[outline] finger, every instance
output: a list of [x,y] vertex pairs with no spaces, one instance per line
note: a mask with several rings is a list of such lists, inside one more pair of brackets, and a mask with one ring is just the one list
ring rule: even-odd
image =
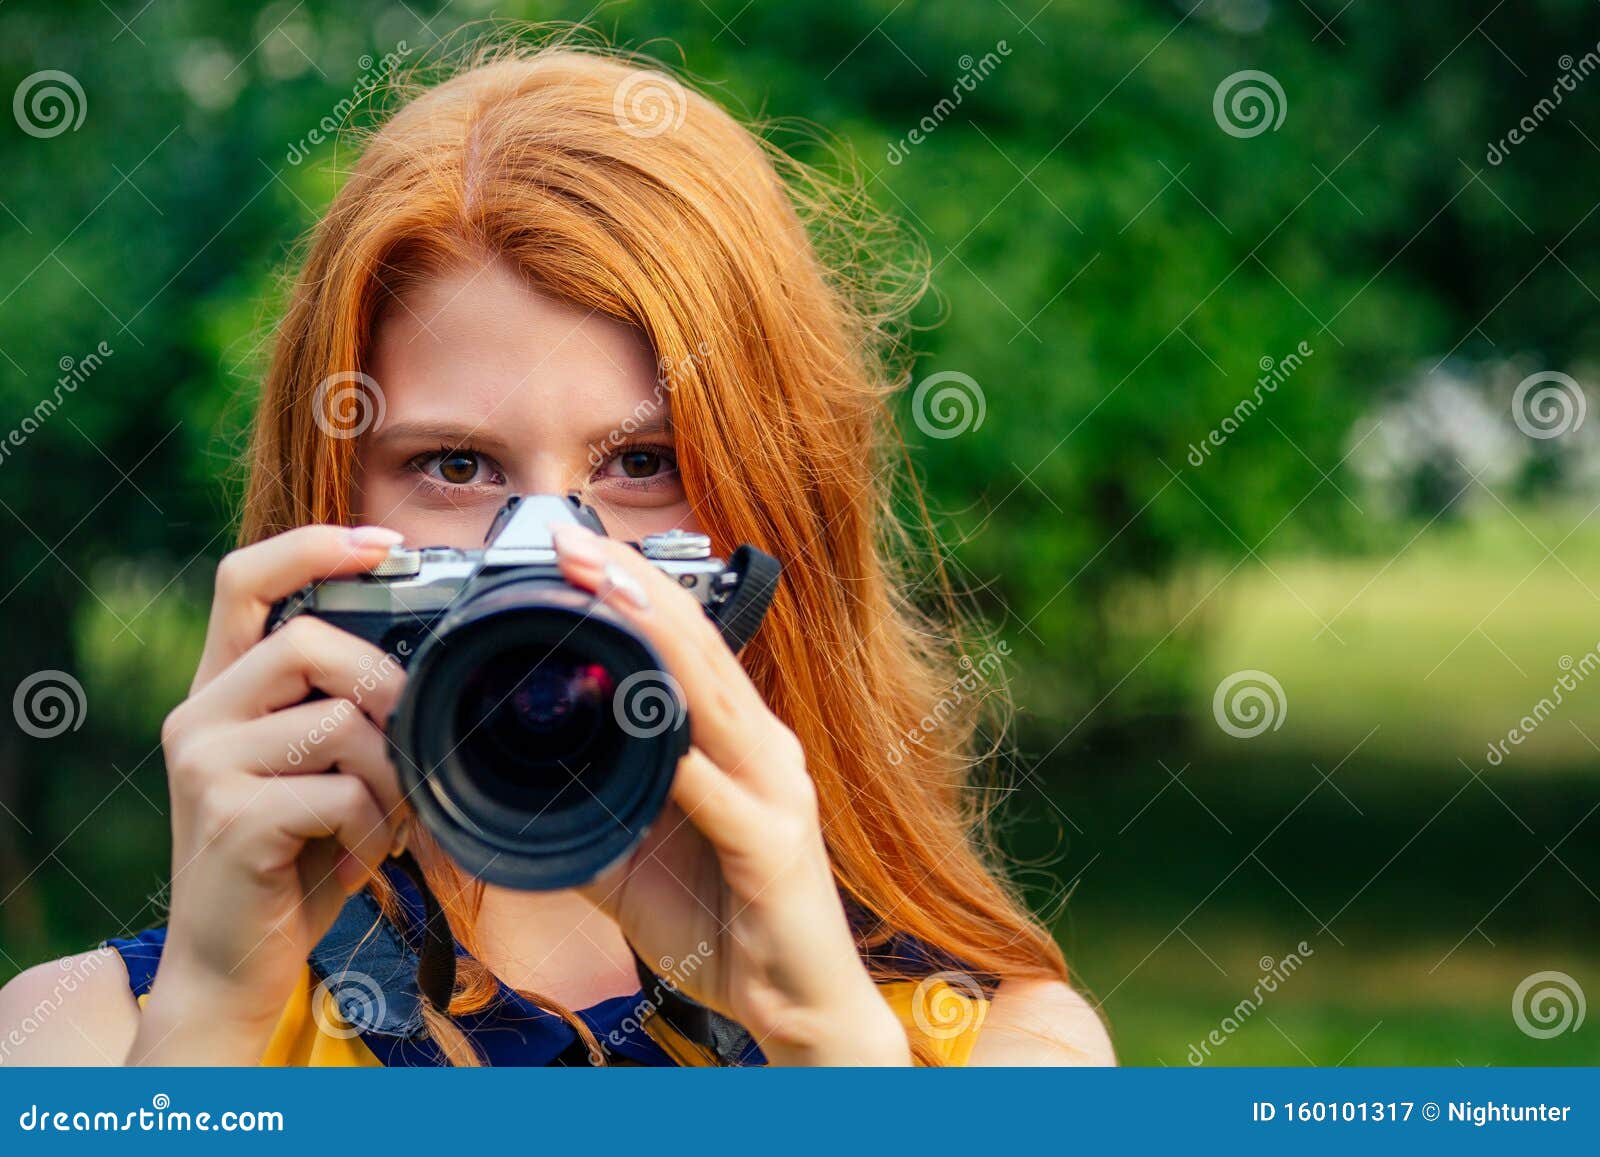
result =
[[319,773],[334,769],[362,780],[387,815],[395,813],[402,805],[402,794],[383,733],[351,699],[318,699],[295,705],[238,725],[217,729],[197,739],[197,762],[204,767],[232,767],[258,775]]
[[383,527],[346,527],[309,524],[229,553],[219,564],[206,642],[192,690],[202,687],[261,639],[270,605],[315,580],[366,571],[382,560],[403,535]]
[[706,615],[702,605],[629,546],[570,525],[556,527],[557,557],[564,579],[595,593],[639,630],[658,652],[669,674],[681,688],[690,709],[694,741],[713,761],[736,775],[752,773],[759,767],[770,727],[777,724],[759,694]]
[[679,762],[669,797],[684,814],[688,820],[719,852],[746,855],[757,850],[762,839],[760,806],[751,795],[697,748],[692,748]]
[[[259,797],[249,810],[254,822],[267,828],[277,837],[277,842],[297,856],[307,841],[331,837],[370,872],[382,865],[392,847],[395,827],[362,781],[351,776],[335,774],[258,779]],[[306,883],[313,886],[320,882],[312,879]]]
[[330,697],[354,700],[365,714],[381,725],[394,709],[405,684],[404,666],[374,645],[315,617],[301,616],[291,620],[238,658],[236,662],[179,710],[201,712],[202,717],[246,720],[301,703],[314,689]]

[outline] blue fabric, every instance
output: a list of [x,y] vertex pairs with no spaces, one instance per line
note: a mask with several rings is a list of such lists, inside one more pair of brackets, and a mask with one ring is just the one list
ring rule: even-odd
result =
[[142,931],[129,938],[109,938],[101,945],[116,950],[122,958],[129,976],[130,988],[136,997],[146,995],[149,991],[166,941],[166,928],[162,926]]
[[367,891],[363,891],[347,900],[329,931],[313,949],[308,961],[316,975],[327,987],[348,1022],[369,1034],[409,1039],[424,1034],[422,999],[415,983],[417,956]]
[[[444,1055],[424,1031],[421,997],[415,979],[424,921],[423,900],[408,876],[389,865],[384,869],[404,912],[399,922],[388,921],[366,890],[349,898],[327,935],[313,949],[307,962],[370,1050],[387,1067],[434,1067],[446,1064]],[[577,1044],[579,1035],[559,1017],[540,1008],[502,983],[498,996],[486,1009],[454,1018],[490,1066],[548,1066]],[[651,1005],[642,989],[634,994],[611,998],[576,1013],[610,1052],[633,1063],[667,1067],[674,1063],[640,1025]],[[945,970],[964,972],[990,991],[999,983],[911,936],[897,933],[862,955],[874,975],[918,977]],[[135,996],[148,994],[166,939],[165,926],[104,942],[122,956]],[[883,925],[865,907],[847,899],[846,912],[855,935],[868,938]],[[739,1064],[764,1065],[765,1059],[753,1043]],[[468,955],[458,942],[457,956]]]
[[844,905],[848,922],[857,942],[874,942],[874,947],[863,951],[861,955],[871,974],[880,979],[894,978],[919,979],[941,972],[956,972],[968,977],[991,997],[1001,981],[998,976],[980,971],[970,964],[906,933],[892,932],[868,908],[845,896]]
[[[422,899],[410,878],[393,866],[384,869],[404,912],[398,928],[384,919],[368,893],[360,893],[348,901],[334,927],[311,955],[314,969],[319,958],[341,961],[343,969],[393,979],[383,985],[389,1011],[376,1030],[363,1030],[362,1039],[386,1066],[431,1066],[446,1063],[437,1045],[418,1032],[403,1032],[407,1002],[416,1009],[416,1022],[420,1028],[421,1012],[415,977],[425,915]],[[496,1000],[484,1010],[455,1017],[456,1023],[491,1066],[547,1066],[578,1042],[578,1034],[561,1018],[542,1009],[502,983]],[[646,1007],[642,992],[611,998],[575,1013],[610,1051],[638,1064],[667,1067],[674,1063],[639,1024]],[[387,935],[371,934],[376,922]],[[466,957],[466,950],[457,943],[457,956]],[[329,941],[337,931],[341,937],[331,947]]]
[[[421,998],[414,979],[423,921],[422,900],[411,881],[396,868],[385,871],[406,914],[399,927],[385,919],[369,892],[360,892],[347,901],[329,932],[313,949],[307,962],[378,1060],[389,1067],[437,1067],[447,1063],[442,1052],[423,1032]],[[482,1011],[454,1018],[488,1064],[495,1066],[547,1066],[578,1043],[578,1035],[563,1019],[538,1007],[502,983],[497,999]],[[670,1067],[674,1063],[639,1024],[648,1007],[641,992],[608,999],[576,1013],[610,1052],[636,1064]],[[126,938],[109,938],[104,944],[122,955],[134,996],[147,994],[166,940],[166,927],[155,927]],[[458,957],[467,954],[458,943]]]

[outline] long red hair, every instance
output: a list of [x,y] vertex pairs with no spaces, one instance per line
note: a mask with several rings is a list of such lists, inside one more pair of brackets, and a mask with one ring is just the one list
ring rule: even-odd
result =
[[[415,280],[487,254],[512,264],[552,295],[638,326],[671,373],[670,405],[683,479],[698,518],[722,552],[751,541],[783,561],[784,577],[766,622],[742,657],[753,682],[804,745],[838,885],[880,922],[874,937],[907,933],[975,970],[998,977],[1065,978],[1059,947],[993,866],[983,791],[973,783],[978,705],[924,510],[920,507],[888,406],[908,372],[900,325],[925,282],[924,266],[866,206],[859,186],[801,165],[713,102],[652,66],[566,38],[534,49],[490,49],[440,84],[419,90],[374,132],[314,233],[278,332],[255,427],[242,537],[248,543],[304,523],[350,521],[353,442],[328,435],[314,413],[319,382],[365,366],[374,318]],[[433,881],[469,951],[478,895],[469,880]],[[496,987],[479,968],[465,973],[451,1012],[483,1007]],[[909,582],[908,563],[924,569],[924,582]]]

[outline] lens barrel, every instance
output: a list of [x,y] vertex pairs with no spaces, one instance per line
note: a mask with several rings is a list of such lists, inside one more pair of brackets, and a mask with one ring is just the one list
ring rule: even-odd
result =
[[547,571],[509,572],[457,603],[437,622],[408,665],[408,684],[389,726],[389,741],[407,800],[440,845],[463,869],[487,882],[525,890],[555,890],[588,882],[634,847],[663,808],[677,763],[688,747],[688,718],[681,694],[652,647],[610,608]]

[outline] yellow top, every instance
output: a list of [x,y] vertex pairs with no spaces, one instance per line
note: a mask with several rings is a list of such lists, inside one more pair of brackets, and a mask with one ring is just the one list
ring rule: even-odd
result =
[[[389,1063],[429,1063],[393,1053],[390,1039],[361,1031],[340,1009],[335,992],[308,967],[290,998],[261,1057],[261,1065],[292,1067],[382,1067],[385,1063],[368,1043],[373,1041],[390,1056]],[[945,1067],[966,1065],[988,1010],[988,1000],[970,978],[960,973],[937,973],[919,981],[897,980],[879,983],[879,991],[908,1032],[908,1039],[924,1054]],[[637,1018],[638,1026],[673,1064],[702,1067],[719,1063],[706,1048],[678,1034],[664,1019],[647,1010]],[[141,1005],[148,999],[148,979],[137,996]],[[129,960],[131,979],[138,990],[135,961]],[[622,1054],[621,1063],[637,1063]]]

